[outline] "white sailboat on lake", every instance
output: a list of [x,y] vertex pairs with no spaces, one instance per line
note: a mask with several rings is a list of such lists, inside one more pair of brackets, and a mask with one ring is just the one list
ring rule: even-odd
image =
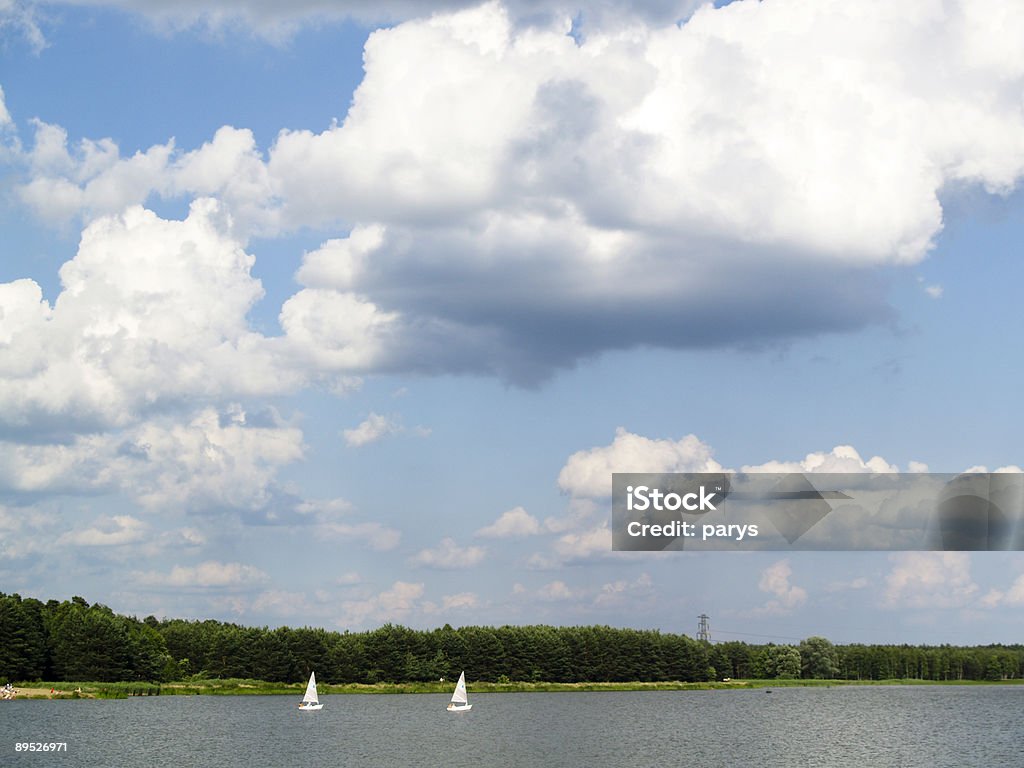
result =
[[319,703],[315,678],[315,672],[311,672],[308,684],[303,699],[298,708],[302,711],[316,711],[322,709],[323,704]]
[[473,705],[468,703],[464,670],[461,674],[450,702],[447,707],[447,711],[470,711]]

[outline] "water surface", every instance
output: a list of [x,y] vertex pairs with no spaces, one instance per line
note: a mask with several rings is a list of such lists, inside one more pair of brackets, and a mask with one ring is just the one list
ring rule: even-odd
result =
[[[15,766],[217,766],[221,768],[258,768],[262,766],[385,766],[621,768],[628,765],[721,767],[988,768],[1022,765],[1024,687],[868,686],[705,691],[470,694],[471,713],[447,713],[448,695],[324,695],[325,709],[315,713],[297,712],[297,699],[285,696],[168,696],[113,700],[0,702],[0,764]],[[17,741],[68,742],[67,753],[16,753]]]

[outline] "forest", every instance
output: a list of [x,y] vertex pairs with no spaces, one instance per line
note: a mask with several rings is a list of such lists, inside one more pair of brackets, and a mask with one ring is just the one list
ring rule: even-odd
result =
[[1024,645],[938,646],[835,644],[822,637],[809,637],[794,645],[699,641],[680,634],[602,626],[465,626],[419,630],[388,624],[367,632],[337,632],[318,628],[252,627],[212,620],[198,621],[127,617],[77,596],[59,603],[0,593],[0,683],[33,681],[162,682],[205,679],[248,678],[280,683],[305,680],[313,669],[324,683],[418,682],[456,677],[462,669],[475,681],[614,682],[705,681],[726,679],[958,680],[1004,680],[1021,678]]

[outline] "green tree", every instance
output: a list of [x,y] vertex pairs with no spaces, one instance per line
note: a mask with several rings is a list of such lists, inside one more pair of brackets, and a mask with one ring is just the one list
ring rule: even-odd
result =
[[122,619],[129,638],[129,655],[130,679],[155,682],[175,679],[177,675],[165,676],[170,672],[170,668],[176,666],[167,649],[165,640],[158,630],[148,623],[140,622],[134,619]]
[[822,637],[811,637],[800,642],[799,651],[801,663],[801,673],[804,678],[825,679],[833,679],[838,677],[840,670],[837,653],[834,644]]
[[40,613],[41,603],[33,600],[24,600],[17,594],[6,596],[0,593],[0,681],[27,680],[38,679],[43,675],[46,658],[45,632]]
[[367,668],[362,636],[346,632],[335,636],[330,644],[326,662],[328,671],[324,679],[330,682],[347,683],[361,682],[365,681]]
[[49,633],[52,641],[53,669],[56,677],[61,680],[99,681],[104,682],[136,679],[132,673],[132,639],[125,619],[116,615],[108,607],[97,604],[90,607],[80,598],[73,598],[71,602],[61,603],[51,618]]
[[759,657],[760,676],[765,678],[784,679],[794,679],[800,677],[801,669],[801,659],[799,650],[795,646],[783,645],[769,645],[763,648]]

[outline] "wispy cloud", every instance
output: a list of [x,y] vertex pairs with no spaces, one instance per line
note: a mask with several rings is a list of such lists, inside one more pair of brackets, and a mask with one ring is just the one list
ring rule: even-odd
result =
[[382,622],[403,620],[419,607],[426,588],[423,583],[395,581],[390,588],[365,599],[342,601],[342,614],[337,621],[338,625],[345,628],[354,627],[361,628],[368,622]]
[[963,552],[907,552],[894,554],[889,557],[892,566],[885,579],[885,588],[883,594],[883,606],[890,608],[943,609],[962,607],[975,601],[980,589],[971,576],[970,554]]
[[216,561],[207,561],[194,566],[174,566],[168,574],[152,571],[136,574],[136,582],[150,587],[171,588],[224,589],[230,590],[251,588],[267,582],[269,578],[265,572],[254,566],[235,562],[227,563]]
[[482,562],[486,554],[486,549],[478,546],[459,547],[453,539],[445,537],[435,549],[423,549],[410,559],[412,564],[423,567],[449,570],[470,568]]
[[763,607],[757,610],[758,613],[769,615],[786,615],[803,605],[807,600],[807,592],[804,588],[791,584],[792,569],[788,559],[783,559],[766,568],[762,573],[758,585],[759,590],[773,596]]
[[505,512],[492,524],[476,531],[475,536],[486,538],[495,538],[499,539],[530,536],[540,533],[542,529],[539,521],[531,515],[522,507],[516,507]]
[[57,543],[64,545],[95,547],[116,546],[138,543],[145,534],[147,526],[140,520],[128,515],[117,515],[111,517],[98,519],[93,526],[85,529],[67,533],[61,536]]

